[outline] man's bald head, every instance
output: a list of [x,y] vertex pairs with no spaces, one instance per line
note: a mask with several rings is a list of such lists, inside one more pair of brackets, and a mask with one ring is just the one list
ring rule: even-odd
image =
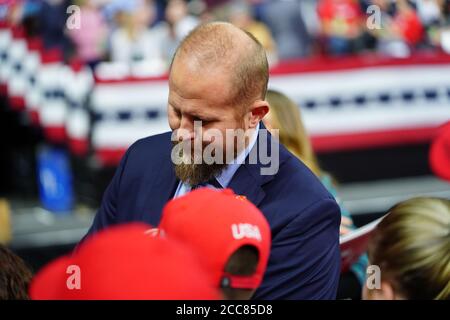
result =
[[230,83],[232,90],[231,103],[239,105],[246,105],[256,99],[265,99],[269,74],[268,73],[268,64],[266,54],[264,49],[254,36],[228,23],[218,22],[214,22],[201,25],[194,29],[182,42],[178,48],[173,58],[172,64],[177,60],[189,59],[190,62],[195,64],[199,71],[204,70],[219,69],[230,73]]

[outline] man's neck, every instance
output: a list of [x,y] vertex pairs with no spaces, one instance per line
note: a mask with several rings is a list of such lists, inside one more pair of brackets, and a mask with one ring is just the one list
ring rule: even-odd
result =
[[243,163],[253,147],[254,147],[257,141],[258,133],[260,126],[259,122],[257,127],[250,130],[254,130],[249,135],[250,137],[245,149],[238,153],[238,154],[225,168],[216,178],[218,182],[222,185],[222,187],[226,188],[237,170],[240,166]]

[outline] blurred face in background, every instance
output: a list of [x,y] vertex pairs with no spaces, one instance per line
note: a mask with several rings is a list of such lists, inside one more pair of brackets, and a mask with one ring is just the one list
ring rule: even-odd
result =
[[133,19],[134,19],[137,26],[144,27],[148,27],[155,21],[156,17],[156,10],[155,5],[153,1],[142,1],[136,10],[133,15]]
[[186,2],[183,0],[170,0],[167,5],[165,14],[167,22],[172,25],[175,24],[182,19],[188,14],[188,10]]
[[236,26],[242,29],[246,29],[253,21],[252,13],[251,13],[250,9],[246,3],[239,3],[232,5],[230,15],[230,22]]

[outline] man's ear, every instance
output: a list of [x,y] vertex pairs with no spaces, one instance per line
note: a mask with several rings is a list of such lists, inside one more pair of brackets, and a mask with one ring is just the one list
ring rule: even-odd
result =
[[249,122],[249,127],[254,129],[257,125],[264,117],[269,111],[269,104],[267,101],[263,100],[256,100],[251,106],[249,111],[250,115]]

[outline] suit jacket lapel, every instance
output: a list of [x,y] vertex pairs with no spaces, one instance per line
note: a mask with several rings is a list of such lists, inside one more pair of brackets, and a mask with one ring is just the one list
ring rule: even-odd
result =
[[[229,185],[229,188],[233,189],[236,194],[243,195],[255,205],[258,206],[264,198],[266,194],[262,186],[274,178],[274,175],[261,175],[261,168],[263,168],[260,157],[261,143],[264,142],[267,144],[267,148],[262,150],[267,150],[268,154],[271,154],[272,138],[270,134],[261,134],[261,130],[267,130],[261,121],[257,142],[247,157],[244,163],[239,167]],[[256,152],[256,163],[250,163],[250,155],[254,152]],[[279,164],[281,164],[283,160],[280,156]],[[278,142],[275,146],[278,147]]]
[[257,207],[265,197],[265,193],[261,186],[260,181],[251,174],[251,170],[243,163],[236,172],[231,181],[228,187],[232,189],[237,195],[243,195]]

